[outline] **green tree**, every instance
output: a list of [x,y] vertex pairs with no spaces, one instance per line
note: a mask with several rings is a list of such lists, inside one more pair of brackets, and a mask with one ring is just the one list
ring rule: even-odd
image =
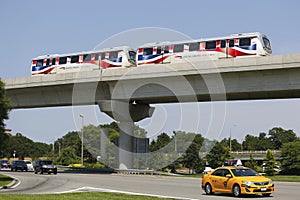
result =
[[247,134],[245,137],[245,138],[242,144],[243,148],[243,150],[249,150],[253,151],[255,150],[259,150],[257,145],[259,140],[258,139],[257,137]]
[[300,175],[300,141],[299,139],[293,142],[285,143],[282,145],[281,152],[281,159],[282,174],[295,175]]
[[265,160],[264,158],[265,166],[265,173],[270,176],[273,176],[275,173],[274,169],[275,167],[276,159],[275,161],[274,155],[271,150],[267,150],[267,154]]
[[75,154],[80,157],[81,153],[81,140],[79,136],[80,132],[74,131],[70,132],[69,132],[61,138],[55,141],[55,151],[57,155],[59,152],[59,150],[63,150],[62,149],[67,147],[71,147],[75,150]]
[[[241,148],[241,144],[235,139],[231,138],[231,150],[234,151],[239,151],[243,150]],[[228,138],[224,138],[220,143],[224,146],[226,146],[230,147],[230,138],[226,139]]]
[[0,78],[0,157],[3,157],[5,151],[4,151],[6,144],[8,140],[8,136],[9,135],[5,134],[5,125],[4,120],[7,120],[9,117],[9,111],[11,110],[11,106],[9,101],[6,96],[6,92],[4,87],[4,83],[3,83]]
[[269,131],[269,136],[270,140],[274,146],[276,150],[279,150],[284,143],[292,142],[298,139],[297,138],[296,134],[292,131],[294,130],[284,130],[283,128],[277,127],[275,127],[270,130]]
[[192,171],[193,173],[194,171],[198,173],[204,168],[204,162],[200,159],[199,154],[204,138],[199,134],[194,134],[194,139],[191,145],[189,146],[184,155],[181,162],[182,162],[183,166],[190,168]]
[[171,142],[171,138],[165,133],[163,133],[159,135],[156,140],[153,140],[150,144],[150,152],[153,152],[161,149],[166,146]]
[[80,157],[76,155],[75,151],[72,147],[68,146],[70,147],[67,147],[63,149],[62,150],[59,155],[57,159],[55,159],[55,162],[63,165],[67,166],[71,164],[80,163]]
[[7,145],[5,149],[6,154],[4,155],[7,157],[12,157],[14,151],[15,153],[16,151],[16,157],[30,157],[36,159],[34,158],[42,157],[50,153],[51,151],[51,145],[45,144],[46,143],[35,142],[19,133],[18,133],[14,136],[10,136],[8,140]]
[[212,149],[206,156],[207,161],[212,168],[216,168],[223,165],[224,161],[230,158],[231,158],[230,152],[228,147],[223,145],[219,142],[216,142],[213,148]]
[[242,144],[243,150],[251,150],[249,151],[261,150],[274,149],[274,147],[269,138],[267,138],[265,132],[264,134],[263,132],[259,134],[259,137],[253,136],[248,134],[246,135],[244,140]]
[[258,171],[258,165],[257,161],[253,158],[252,154],[250,154],[250,160],[246,162],[245,161],[245,166],[251,168],[256,171]]

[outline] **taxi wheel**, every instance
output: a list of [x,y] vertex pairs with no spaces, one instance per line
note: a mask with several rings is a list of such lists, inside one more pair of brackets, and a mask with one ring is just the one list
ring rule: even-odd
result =
[[213,194],[211,185],[209,184],[211,183],[206,183],[205,186],[205,193],[208,195]]
[[241,193],[241,189],[240,189],[239,185],[235,184],[232,191],[233,195],[233,196],[238,197],[239,197]]

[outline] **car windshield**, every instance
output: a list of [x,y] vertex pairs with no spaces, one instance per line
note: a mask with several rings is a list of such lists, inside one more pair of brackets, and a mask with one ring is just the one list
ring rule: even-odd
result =
[[233,174],[236,176],[259,176],[259,174],[253,170],[251,169],[232,169]]
[[15,161],[16,164],[25,164],[25,162],[20,160],[21,161]]
[[29,161],[25,161],[26,164],[31,164],[31,162]]
[[8,161],[6,160],[2,160],[1,163],[8,163]]
[[44,165],[52,165],[52,161],[42,161],[41,164]]

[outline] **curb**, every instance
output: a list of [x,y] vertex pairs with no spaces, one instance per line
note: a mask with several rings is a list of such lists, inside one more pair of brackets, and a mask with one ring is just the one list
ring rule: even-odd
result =
[[10,177],[13,179],[12,182],[7,185],[0,187],[0,190],[7,189],[11,188],[19,183],[19,180],[13,177]]

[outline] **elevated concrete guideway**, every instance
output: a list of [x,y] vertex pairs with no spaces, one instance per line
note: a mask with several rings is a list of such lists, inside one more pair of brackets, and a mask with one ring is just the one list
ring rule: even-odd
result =
[[142,66],[131,68],[120,68],[90,71],[83,71],[79,73],[68,73],[10,79],[4,80],[8,98],[11,100],[14,109],[23,108],[30,108],[79,105],[99,105],[100,110],[120,122],[120,136],[119,165],[120,169],[132,168],[132,144],[133,123],[151,116],[154,110],[148,104],[179,102],[192,102],[238,100],[269,99],[300,98],[300,54],[293,55],[282,55],[274,56],[231,59],[222,59],[214,61],[190,62],[188,61],[176,64],[163,64]]
[[[133,68],[123,68],[92,71],[84,71],[77,73],[56,74],[44,76],[36,76],[4,80],[7,94],[13,105],[13,109],[26,108],[80,105],[94,105],[103,100],[111,100],[113,94],[115,99],[128,99],[128,90],[136,89],[130,98],[141,104],[148,104],[178,102],[178,94],[185,96],[190,95],[186,92],[187,88],[182,86],[182,81],[187,82],[192,88],[194,93],[197,97],[197,101],[211,101],[211,95],[225,93],[227,100],[275,99],[280,98],[300,98],[300,54],[294,55],[284,55],[264,57],[233,59],[226,59],[214,61],[166,65],[150,65]],[[193,101],[196,99],[184,98],[180,101]],[[165,88],[171,84],[175,87],[172,88]],[[220,99],[216,98],[213,100],[225,100],[223,97]]]

